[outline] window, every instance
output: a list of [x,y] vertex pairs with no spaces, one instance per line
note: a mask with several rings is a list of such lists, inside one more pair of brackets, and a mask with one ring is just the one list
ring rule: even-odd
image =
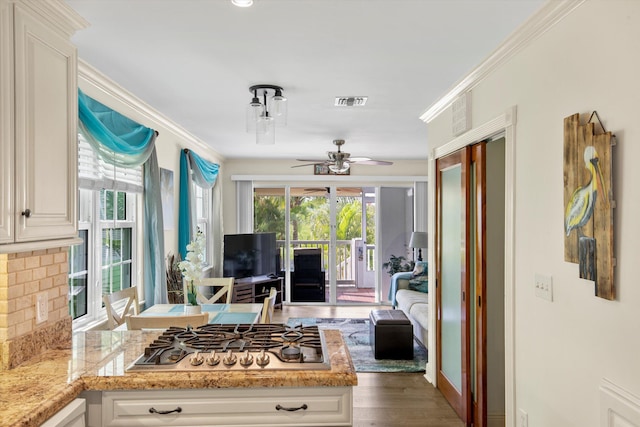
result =
[[213,247],[213,243],[211,240],[211,224],[212,218],[211,211],[211,190],[204,189],[194,184],[194,189],[196,212],[196,222],[197,230],[203,234],[205,238],[205,242],[204,257],[205,257],[204,266],[209,268],[212,264],[212,257],[211,250]]
[[135,224],[131,217],[131,211],[135,211],[135,195],[124,192],[102,189],[99,194],[101,249],[101,273],[102,295],[118,291],[132,286],[131,275],[132,267],[133,240]]
[[79,236],[84,242],[70,248],[69,257],[69,313],[74,320],[87,314],[88,293],[87,286],[89,282],[88,253],[88,230],[80,230],[79,231]]
[[74,323],[74,328],[83,328],[104,320],[106,315],[101,297],[106,294],[130,287],[135,284],[136,258],[136,217],[142,205],[139,201],[142,185],[142,168],[124,169],[107,164],[96,156],[87,142],[80,135],[79,140],[79,235],[83,243],[70,247],[69,258],[69,311]]

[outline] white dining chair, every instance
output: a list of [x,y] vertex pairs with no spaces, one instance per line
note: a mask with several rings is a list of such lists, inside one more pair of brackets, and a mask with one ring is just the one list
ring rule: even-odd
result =
[[[103,298],[107,315],[107,326],[111,331],[125,322],[124,317],[128,314],[139,314],[139,306],[137,292],[137,288],[134,286],[109,294],[104,295]],[[122,303],[122,307],[116,303],[120,301],[127,301]]]
[[163,316],[135,315],[126,315],[125,318],[127,330],[154,329],[166,329],[173,326],[176,327],[185,327],[189,326],[196,327],[207,324],[209,320],[209,314],[205,312],[205,313],[189,315]]
[[[223,278],[202,278],[199,287],[198,285],[197,295],[196,297],[199,304],[211,304],[223,301],[227,304],[231,303],[233,295],[234,277],[225,277]],[[205,296],[203,292],[208,290],[207,294],[213,294],[209,297]],[[226,295],[224,299],[222,297]]]
[[277,293],[277,289],[273,286],[270,291],[269,296],[265,297],[262,310],[261,319],[261,323],[271,323],[273,315],[276,299]]

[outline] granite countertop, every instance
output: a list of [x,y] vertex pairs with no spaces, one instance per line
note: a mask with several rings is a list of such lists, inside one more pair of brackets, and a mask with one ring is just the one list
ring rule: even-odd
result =
[[336,330],[325,330],[325,339],[331,363],[331,370],[258,371],[164,372],[145,372],[125,373],[125,369],[143,353],[145,346],[157,336],[158,332],[124,331],[120,332],[102,331],[74,333],[71,350],[50,350],[13,369],[0,372],[0,426],[38,426],[48,419],[78,396],[84,390],[125,390],[226,388],[239,387],[302,387],[325,386],[356,386],[357,378],[352,361],[340,332]]

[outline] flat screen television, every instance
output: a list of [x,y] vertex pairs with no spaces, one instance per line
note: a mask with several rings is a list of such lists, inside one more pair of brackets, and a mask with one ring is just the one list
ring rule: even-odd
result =
[[233,277],[237,279],[255,276],[263,276],[272,274],[276,274],[276,259],[278,255],[275,233],[248,233],[246,234],[230,234],[224,235],[224,256],[223,273],[225,277]]

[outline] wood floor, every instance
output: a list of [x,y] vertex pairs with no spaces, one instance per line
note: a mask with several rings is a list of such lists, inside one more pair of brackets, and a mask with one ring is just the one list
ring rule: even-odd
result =
[[[394,427],[398,426],[409,427],[458,427],[464,425],[437,389],[427,382],[422,373],[358,373],[358,384],[354,389],[353,405],[354,403],[353,427],[373,426],[378,427]],[[373,307],[367,306],[334,307],[322,306],[288,306],[274,312],[274,322],[284,322],[290,317],[307,317],[366,318]]]

